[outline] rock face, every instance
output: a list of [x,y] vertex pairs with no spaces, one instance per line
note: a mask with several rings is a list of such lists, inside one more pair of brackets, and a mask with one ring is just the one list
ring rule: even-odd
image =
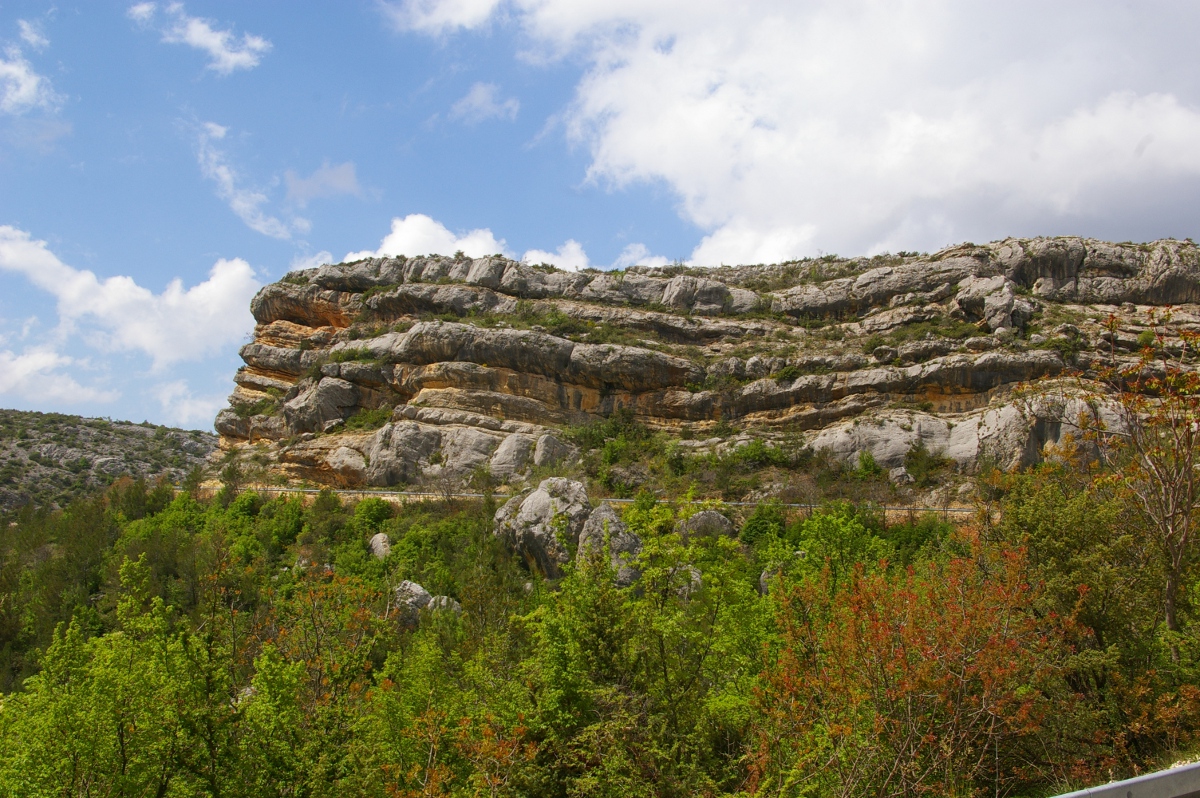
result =
[[525,495],[519,495],[511,499],[496,512],[494,533],[505,541],[508,546],[522,556],[530,568],[549,578],[559,578],[562,574],[562,566],[566,564],[579,544],[580,536],[591,510],[586,491],[582,483],[562,478],[550,478],[541,482],[537,489]]
[[[226,449],[253,447],[275,477],[349,487],[425,483],[459,487],[485,473],[519,491],[551,469],[568,469],[579,456],[569,431],[624,409],[650,428],[714,434],[731,424],[762,440],[795,439],[849,460],[868,450],[889,470],[902,467],[904,453],[919,441],[970,472],[981,458],[1005,465],[1033,462],[1058,433],[1016,411],[1010,395],[1017,384],[1091,370],[1106,360],[1132,357],[1150,306],[1177,306],[1166,330],[1169,346],[1183,330],[1200,330],[1200,251],[1191,242],[1170,240],[1124,246],[1083,238],[1052,238],[956,246],[938,253],[851,259],[825,258],[762,266],[631,268],[623,272],[563,272],[499,258],[404,257],[373,259],[295,272],[261,290],[250,305],[257,322],[254,341],[244,346],[234,393],[214,424]],[[553,570],[560,554],[548,541],[527,548],[538,567]]]

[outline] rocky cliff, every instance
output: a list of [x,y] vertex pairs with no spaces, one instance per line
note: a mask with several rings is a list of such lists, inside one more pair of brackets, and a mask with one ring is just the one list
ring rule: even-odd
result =
[[[713,268],[632,268],[622,272],[568,272],[497,258],[429,257],[373,259],[293,272],[254,297],[255,339],[244,347],[234,393],[215,423],[225,450],[253,449],[275,479],[347,486],[390,486],[423,482],[461,483],[485,467],[494,479],[516,483],[579,456],[570,432],[622,411],[648,428],[671,431],[676,451],[696,456],[753,441],[817,451],[852,464],[864,450],[900,481],[906,456],[919,444],[969,475],[982,459],[1007,468],[1032,463],[1061,432],[1059,424],[1034,423],[1013,404],[1011,393],[1018,384],[1089,370],[1138,350],[1150,307],[1176,306],[1167,328],[1167,346],[1181,329],[1200,329],[1200,251],[1188,240],[1116,245],[1077,237],[959,245],[931,255],[906,254],[849,259],[830,256],[780,264]],[[1118,320],[1115,334],[1102,324],[1109,316]]]

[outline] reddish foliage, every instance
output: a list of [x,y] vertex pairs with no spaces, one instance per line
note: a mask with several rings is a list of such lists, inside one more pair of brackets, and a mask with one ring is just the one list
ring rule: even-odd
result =
[[813,789],[838,795],[970,795],[980,782],[1008,787],[1053,764],[1029,755],[1029,742],[1045,728],[1048,713],[1061,710],[1052,697],[1065,650],[1059,620],[1034,615],[1024,558],[1020,551],[1000,551],[987,558],[959,558],[902,573],[855,574],[846,588],[831,596],[826,580],[803,581],[781,597],[777,615],[782,645],[766,671],[759,704],[765,719],[751,769],[750,789],[770,793],[801,793]]

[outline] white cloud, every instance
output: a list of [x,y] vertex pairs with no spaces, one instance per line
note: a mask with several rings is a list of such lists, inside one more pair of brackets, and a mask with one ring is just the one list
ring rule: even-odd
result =
[[404,2],[382,3],[382,9],[394,26],[401,30],[412,30],[435,34],[444,33],[457,29],[475,27],[485,22],[499,4],[499,0],[405,0]]
[[240,175],[228,161],[227,154],[213,143],[226,137],[228,128],[209,122],[200,125],[198,136],[198,159],[203,176],[217,184],[217,194],[246,225],[257,232],[278,239],[291,239],[293,228],[302,233],[307,232],[309,226],[306,219],[292,219],[290,225],[264,212],[262,206],[268,202],[268,198],[263,192],[241,186]]
[[550,252],[536,249],[525,252],[522,258],[523,262],[534,264],[545,263],[564,270],[575,271],[589,267],[589,259],[581,244],[573,239],[569,239],[554,252]]
[[288,200],[303,208],[312,199],[332,197],[343,195],[361,196],[363,192],[357,180],[355,165],[350,161],[332,167],[327,161],[307,178],[301,177],[291,170],[286,171],[285,178]]
[[[162,42],[187,45],[208,54],[209,59],[208,68],[224,76],[240,69],[251,69],[259,65],[262,57],[272,49],[271,43],[263,37],[246,33],[240,39],[230,30],[215,29],[211,21],[187,15],[182,3],[172,2],[165,5],[163,9],[165,19],[161,30]],[[127,15],[141,26],[148,27],[157,18],[158,6],[152,2],[141,2],[127,8]]]
[[157,9],[157,4],[154,2],[142,2],[130,6],[127,10],[127,15],[136,22],[142,25],[148,24],[153,18]]
[[36,50],[40,51],[49,46],[50,42],[43,32],[39,23],[32,23],[23,19],[18,21],[18,26],[20,38],[30,47]]
[[672,261],[665,257],[651,255],[649,250],[643,243],[634,243],[625,247],[610,267],[616,269],[625,269],[636,265],[658,267],[669,265]]
[[158,385],[152,390],[163,408],[164,416],[169,422],[182,425],[187,425],[199,422],[210,424],[219,411],[227,404],[228,400],[222,393],[206,396],[194,396],[186,380],[176,380]]
[[466,95],[453,105],[450,112],[450,119],[459,119],[468,124],[477,124],[492,118],[514,120],[519,112],[520,104],[516,98],[498,99],[499,88],[496,84],[477,82],[471,88]]
[[1024,0],[996,5],[925,0],[886,4],[868,0],[764,0],[751,6],[719,0],[513,0],[507,3],[421,0],[390,7],[399,28],[440,35],[484,25],[498,13],[522,26],[524,57],[534,62],[566,57],[582,59],[587,69],[564,116],[568,137],[590,149],[589,179],[618,187],[639,183],[665,183],[679,198],[681,216],[707,233],[691,257],[704,263],[774,260],[824,251],[864,252],[884,245],[927,250],[955,240],[993,238],[1013,232],[1053,233],[1086,230],[1125,237],[1132,225],[1149,235],[1193,233],[1162,229],[1162,218],[1180,219],[1200,180],[1200,56],[1188,38],[1200,23],[1200,6],[1152,0],[1135,5],[1075,0],[1056,5]]
[[505,243],[503,239],[497,240],[490,229],[475,229],[459,235],[452,232],[439,222],[424,214],[410,214],[402,219],[398,217],[392,220],[391,231],[382,241],[378,250],[348,253],[343,260],[347,262],[373,257],[383,257],[400,255],[415,256],[435,254],[452,255],[460,251],[470,257],[480,257],[505,252]]
[[107,350],[139,351],[151,357],[155,368],[209,356],[240,340],[254,325],[248,310],[249,301],[260,286],[249,264],[240,259],[216,261],[206,281],[185,290],[180,279],[172,280],[161,294],[155,294],[124,275],[101,280],[91,271],[77,270],[61,262],[44,241],[32,239],[27,232],[8,226],[0,226],[0,269],[22,274],[34,285],[54,296],[65,333],[86,325],[86,341]]
[[9,350],[0,350],[0,395],[16,395],[33,402],[44,402],[55,401],[71,403],[112,401],[119,397],[116,392],[100,390],[82,385],[69,375],[62,373],[61,369],[75,365],[74,360],[49,348],[33,348],[19,354]]
[[15,115],[22,114],[35,108],[53,110],[61,101],[60,97],[55,93],[49,80],[35,71],[32,66],[24,57],[20,50],[14,47],[8,47],[0,59],[0,111]]
[[289,265],[289,271],[298,271],[317,267],[335,262],[332,253],[328,251],[321,251],[314,254],[305,256],[299,255],[293,258]]

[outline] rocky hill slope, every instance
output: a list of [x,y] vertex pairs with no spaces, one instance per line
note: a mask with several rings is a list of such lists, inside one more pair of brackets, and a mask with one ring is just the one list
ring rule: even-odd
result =
[[[230,405],[215,421],[223,449],[253,452],[276,480],[347,486],[464,483],[485,469],[493,480],[517,483],[580,463],[580,435],[614,419],[658,433],[662,458],[679,475],[690,464],[757,445],[759,451],[787,453],[787,460],[883,469],[899,485],[910,481],[914,453],[965,476],[985,462],[1009,468],[1031,463],[1062,433],[1060,424],[1033,423],[1011,400],[1017,384],[1082,372],[1138,351],[1150,308],[1175,305],[1166,344],[1181,330],[1200,328],[1200,253],[1190,240],[1117,245],[1078,237],[963,244],[931,255],[906,254],[849,259],[830,256],[780,264],[706,269],[675,267],[573,273],[497,258],[429,257],[374,259],[293,272],[254,297],[255,340],[245,346]],[[646,481],[636,453],[604,451],[583,456],[583,466],[616,491]],[[1103,325],[1112,316],[1116,334]]]
[[177,482],[198,465],[203,465],[217,446],[217,438],[210,433],[169,428],[146,423],[141,424],[50,413],[0,410],[0,510],[9,510],[31,503],[41,506],[64,505],[72,499],[107,485],[122,476],[152,479],[162,475]]

